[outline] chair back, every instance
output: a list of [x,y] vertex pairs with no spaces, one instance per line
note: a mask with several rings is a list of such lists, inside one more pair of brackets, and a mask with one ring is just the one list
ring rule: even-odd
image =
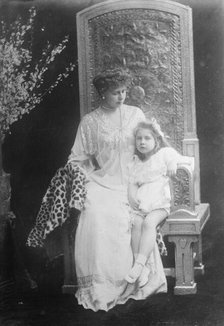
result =
[[99,100],[92,83],[94,76],[104,69],[121,66],[129,69],[133,76],[133,86],[128,94],[126,104],[139,106],[148,118],[154,117],[168,136],[172,146],[185,155],[195,157],[195,203],[200,203],[199,145],[196,130],[195,95],[193,54],[192,17],[191,8],[178,3],[166,0],[110,0],[92,6],[79,12],[77,18],[78,53],[80,104],[81,116],[95,108]]

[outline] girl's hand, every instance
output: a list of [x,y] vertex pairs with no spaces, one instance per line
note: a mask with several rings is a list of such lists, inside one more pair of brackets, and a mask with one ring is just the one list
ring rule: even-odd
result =
[[177,168],[177,164],[175,163],[172,164],[171,163],[167,170],[167,176],[172,177],[176,175]]

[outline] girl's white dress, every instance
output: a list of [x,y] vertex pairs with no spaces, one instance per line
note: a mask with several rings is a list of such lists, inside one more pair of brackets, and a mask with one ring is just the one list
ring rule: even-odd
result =
[[143,112],[135,107],[123,105],[121,109],[122,126],[115,126],[104,112],[99,108],[84,116],[78,129],[75,142],[68,161],[75,161],[83,167],[87,173],[88,181],[86,185],[87,191],[87,197],[85,203],[85,207],[81,212],[75,238],[75,261],[78,284],[76,295],[78,302],[86,308],[96,311],[100,309],[107,311],[119,303],[124,303],[131,297],[135,299],[143,299],[153,293],[165,291],[167,287],[160,256],[156,245],[153,255],[157,271],[143,289],[136,288],[130,296],[123,298],[122,294],[128,286],[124,278],[131,268],[133,261],[133,256],[131,248],[131,220],[127,197],[128,165],[133,158],[134,146],[134,140],[133,131],[139,121],[145,120]]
[[169,179],[167,175],[167,171],[171,165],[176,164],[183,162],[184,158],[183,156],[179,154],[176,150],[170,147],[164,147],[151,156],[147,161],[142,161],[135,155],[133,161],[130,165],[130,176],[129,181],[138,185],[139,187],[137,193],[137,199],[139,202],[139,209],[144,215],[156,209],[166,209],[169,213],[171,201],[171,197]]

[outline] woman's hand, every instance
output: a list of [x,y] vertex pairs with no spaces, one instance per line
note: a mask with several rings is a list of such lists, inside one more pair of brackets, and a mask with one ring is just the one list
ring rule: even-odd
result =
[[128,197],[129,203],[132,208],[136,210],[139,208],[139,201],[137,199],[137,194],[138,186],[135,184],[129,184],[128,191]]
[[128,196],[129,203],[132,208],[136,210],[139,208],[139,201],[131,196]]

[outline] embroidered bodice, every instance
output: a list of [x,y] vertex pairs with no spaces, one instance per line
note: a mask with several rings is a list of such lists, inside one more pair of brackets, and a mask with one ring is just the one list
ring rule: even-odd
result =
[[131,160],[134,152],[134,138],[133,131],[139,121],[146,119],[143,113],[139,108],[131,106],[123,105],[121,108],[121,125],[116,125],[109,119],[109,115],[100,108],[97,109],[86,115],[82,120],[78,129],[76,139],[69,158],[69,161],[76,161],[84,167],[89,174],[89,178],[107,187],[116,187],[127,183],[128,175],[128,171],[127,167]]

